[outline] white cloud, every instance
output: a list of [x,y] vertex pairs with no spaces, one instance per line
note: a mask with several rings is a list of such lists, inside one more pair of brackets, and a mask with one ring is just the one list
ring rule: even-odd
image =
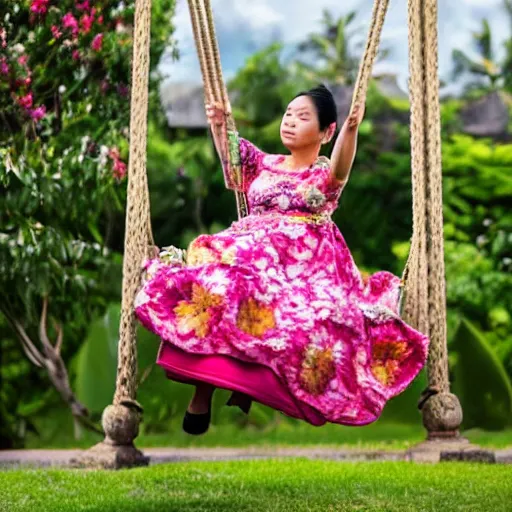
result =
[[[278,34],[285,44],[295,43],[305,39],[309,33],[320,30],[320,23],[323,9],[329,9],[337,16],[356,10],[358,14],[353,26],[359,28],[358,37],[360,42],[366,38],[373,0],[317,0],[314,4],[309,0],[283,0],[279,2],[272,0],[212,0],[212,4],[225,76],[232,75],[251,53],[266,46]],[[488,17],[493,31],[494,45],[498,56],[502,54],[501,46],[505,37],[510,36],[509,21],[503,13],[501,0],[439,0],[439,66],[441,76],[447,76],[451,68],[451,57],[454,47],[471,53],[472,32],[480,29],[482,17]],[[406,83],[408,71],[407,5],[405,1],[391,1],[382,35],[382,44],[392,49],[388,61],[379,64],[377,71],[398,71],[402,85]],[[162,66],[174,81],[190,80],[200,81],[200,72],[195,50],[186,0],[179,0],[175,19],[176,35],[181,56],[180,61],[171,65],[167,62]]]

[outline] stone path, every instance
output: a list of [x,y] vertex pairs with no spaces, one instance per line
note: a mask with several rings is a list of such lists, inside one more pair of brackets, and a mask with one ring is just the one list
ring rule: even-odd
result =
[[[434,463],[440,461],[440,452],[389,451],[385,450],[337,449],[322,447],[289,448],[279,447],[271,448],[249,447],[247,448],[151,448],[143,449],[144,454],[150,457],[150,464],[168,463],[190,461],[210,461],[305,457],[311,459],[331,460],[352,462],[357,461],[404,461]],[[8,450],[0,451],[0,468],[65,467],[69,465],[71,459],[81,454],[82,450],[46,450]],[[462,452],[449,452],[441,457],[444,460],[468,460],[512,464],[512,448],[501,450],[486,451],[478,450],[469,450]]]

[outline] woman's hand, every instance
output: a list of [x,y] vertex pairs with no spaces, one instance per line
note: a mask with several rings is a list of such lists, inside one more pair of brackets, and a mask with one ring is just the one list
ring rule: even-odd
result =
[[365,111],[365,105],[363,104],[356,103],[353,108],[347,119],[347,124],[350,129],[356,129],[361,123],[363,119]]
[[228,112],[225,110],[223,105],[219,102],[214,102],[213,104],[207,103],[205,106],[207,119],[210,125],[215,126],[222,126],[226,121],[226,116]]

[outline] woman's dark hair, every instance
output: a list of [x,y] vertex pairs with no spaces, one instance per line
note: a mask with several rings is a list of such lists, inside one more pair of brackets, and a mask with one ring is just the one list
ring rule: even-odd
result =
[[307,91],[300,92],[295,98],[305,95],[311,98],[315,105],[318,116],[320,129],[321,131],[325,130],[328,126],[334,122],[337,122],[337,108],[332,93],[322,84]]

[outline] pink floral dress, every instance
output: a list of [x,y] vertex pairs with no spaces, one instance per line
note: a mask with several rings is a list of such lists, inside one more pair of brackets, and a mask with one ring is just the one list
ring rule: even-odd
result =
[[135,313],[145,327],[158,335],[163,342],[193,354],[224,354],[245,362],[258,363],[272,369],[296,401],[316,410],[328,421],[350,425],[365,424],[378,418],[386,402],[404,390],[417,375],[426,362],[429,342],[427,337],[403,322],[398,315],[399,278],[384,270],[363,278],[340,232],[330,216],[337,206],[342,187],[338,181],[332,179],[328,160],[320,158],[311,168],[293,171],[280,168],[285,156],[266,154],[244,139],[240,139],[241,161],[250,214],[219,234],[198,236],[187,249],[186,264],[163,262],[158,258],[146,262],[147,278],[136,299]]

